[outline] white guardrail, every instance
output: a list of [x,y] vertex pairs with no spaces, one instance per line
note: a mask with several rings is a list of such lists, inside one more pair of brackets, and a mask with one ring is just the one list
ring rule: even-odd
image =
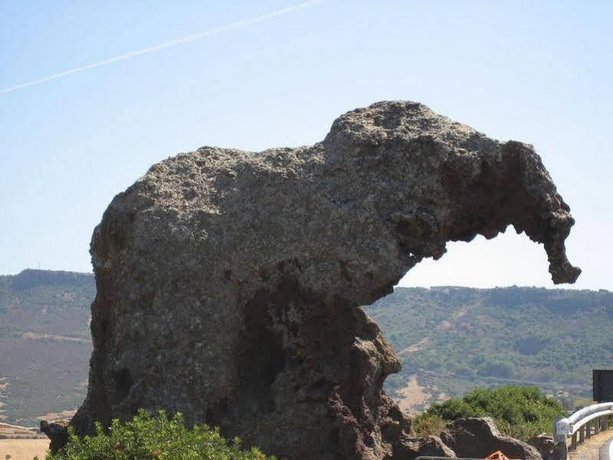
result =
[[601,431],[608,429],[609,425],[609,417],[613,416],[613,402],[607,402],[588,406],[574,413],[568,417],[557,419],[554,423],[554,441],[556,445],[556,460],[566,460],[568,457],[568,450],[567,439],[571,439],[570,449],[574,450],[577,446],[580,443]]

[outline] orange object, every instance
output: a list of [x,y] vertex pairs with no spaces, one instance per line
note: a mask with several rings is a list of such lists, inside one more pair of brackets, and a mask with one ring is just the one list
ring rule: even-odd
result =
[[507,457],[500,451],[496,451],[488,456],[485,460],[512,460]]

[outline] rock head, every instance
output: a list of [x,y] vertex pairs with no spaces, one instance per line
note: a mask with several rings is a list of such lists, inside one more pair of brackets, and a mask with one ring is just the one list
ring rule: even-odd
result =
[[[384,459],[398,452],[419,452],[407,435],[409,422],[381,388],[386,376],[399,370],[399,360],[378,328],[359,308],[389,293],[408,270],[425,257],[441,258],[447,241],[468,241],[480,234],[490,239],[510,225],[545,246],[554,282],[574,282],[580,271],[565,258],[564,242],[574,221],[532,146],[514,141],[501,143],[414,102],[383,102],[347,113],[336,120],[324,141],[309,147],[272,149],[257,153],[209,147],[161,161],[111,202],[93,236],[91,250],[97,286],[91,325],[94,345],[87,398],[71,422],[79,434],[92,433],[94,421],[131,418],[139,408],[183,413],[189,422],[218,425],[227,437],[237,436],[269,453],[293,459]],[[427,449],[440,449],[433,440]]]

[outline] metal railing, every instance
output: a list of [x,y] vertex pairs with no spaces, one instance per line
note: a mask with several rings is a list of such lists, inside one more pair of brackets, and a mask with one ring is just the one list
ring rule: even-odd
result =
[[[578,445],[598,433],[609,428],[609,419],[613,414],[613,402],[607,402],[588,406],[574,413],[566,418],[558,418],[554,423],[554,430],[555,456],[556,460],[566,460],[568,457],[568,451],[576,449]],[[570,438],[570,446],[567,444]]]

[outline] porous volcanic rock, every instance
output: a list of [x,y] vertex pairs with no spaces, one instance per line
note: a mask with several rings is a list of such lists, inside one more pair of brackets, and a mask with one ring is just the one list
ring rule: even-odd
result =
[[52,454],[56,453],[65,446],[69,439],[68,430],[69,421],[63,420],[48,421],[44,420],[40,422],[40,431],[49,437],[51,441],[49,448]]
[[506,436],[501,435],[491,417],[482,418],[466,418],[457,420],[449,424],[441,434],[441,438],[444,443],[455,451],[456,455],[460,457],[477,458],[485,458],[496,451],[500,451],[507,457],[512,459],[533,460],[542,460],[542,456],[536,448],[522,441]]
[[574,221],[532,146],[514,141],[501,143],[413,102],[383,102],[347,113],[336,120],[323,142],[308,147],[272,149],[257,153],[208,147],[161,161],[124,192],[114,198],[94,232],[91,250],[98,292],[92,306],[93,351],[87,398],[71,422],[79,433],[91,433],[96,419],[107,425],[112,418],[128,419],[140,408],[183,412],[189,422],[219,425],[224,435],[235,436],[278,456],[299,459],[388,459],[406,436],[409,423],[381,387],[386,376],[399,370],[399,360],[376,326],[357,306],[369,304],[388,293],[407,271],[425,257],[441,258],[447,241],[469,241],[479,233],[490,239],[510,225],[545,245],[554,282],[573,282],[580,272],[567,261],[563,244]]
[[540,434],[530,438],[527,443],[537,449],[544,460],[553,460],[555,457],[555,442],[552,436],[547,434]]

